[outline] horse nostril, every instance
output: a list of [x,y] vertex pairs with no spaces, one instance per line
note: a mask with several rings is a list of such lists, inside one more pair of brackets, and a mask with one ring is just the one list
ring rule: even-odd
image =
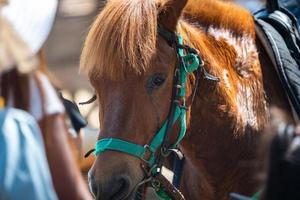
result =
[[114,200],[118,200],[126,198],[129,194],[131,185],[131,179],[126,175],[121,175],[117,177],[111,180],[111,181],[104,185],[100,185],[102,194],[98,194],[102,197],[100,199]]
[[115,183],[115,186],[112,192],[113,195],[112,195],[111,199],[117,200],[122,199],[128,195],[131,183],[129,176],[123,175],[119,177],[118,177]]

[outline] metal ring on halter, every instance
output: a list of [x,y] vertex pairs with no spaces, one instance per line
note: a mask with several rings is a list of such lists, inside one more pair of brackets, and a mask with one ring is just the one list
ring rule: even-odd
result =
[[179,100],[174,100],[173,102],[178,105],[181,109],[188,110],[189,109],[185,104],[185,100],[183,103]]
[[[154,164],[148,171],[148,167],[142,163],[141,162],[141,167],[144,172],[146,176],[144,176],[148,178],[149,177],[153,178],[153,176],[152,171],[156,168],[157,168],[157,164]],[[157,170],[158,174],[161,170],[162,169],[157,169]]]
[[175,148],[177,149],[172,148],[174,149],[169,149],[169,151],[175,154],[179,160],[182,160],[184,157],[183,153],[179,150],[181,149]]
[[145,151],[146,149],[145,154],[144,152],[144,157],[140,159],[142,160],[146,163],[149,163],[149,161],[145,159],[145,157],[147,153],[146,152],[149,152],[149,159],[151,157],[154,152],[152,151],[150,146],[148,144],[144,145],[144,147]]
[[165,149],[167,148],[163,147],[161,149],[161,155],[164,157],[168,157],[172,152],[171,153],[170,149]]
[[205,67],[203,67],[201,68],[205,79],[211,81],[218,82],[221,80],[219,78],[213,75],[212,75],[206,71],[208,70],[205,69]]
[[151,149],[151,147],[147,144],[143,146],[145,147],[143,148],[150,150],[148,151],[152,152]]
[[174,76],[178,76],[180,74],[180,70],[176,67],[175,71],[174,72]]
[[176,99],[172,102],[178,105],[179,107],[181,105],[181,101],[177,99]]
[[204,67],[205,63],[204,62],[198,54],[197,55],[197,56],[200,62],[199,65],[199,67]]
[[155,191],[158,191],[160,189],[161,185],[161,184],[158,180],[152,179],[151,182],[152,189],[153,187]]
[[176,86],[177,89],[181,89],[182,87],[182,85],[178,84]]
[[180,108],[186,110],[190,109],[186,106],[180,105],[179,105]]
[[161,172],[161,168],[158,168],[157,164],[155,164],[149,169],[148,174],[148,175],[152,177],[152,173],[154,169],[157,169],[156,173],[160,173]]

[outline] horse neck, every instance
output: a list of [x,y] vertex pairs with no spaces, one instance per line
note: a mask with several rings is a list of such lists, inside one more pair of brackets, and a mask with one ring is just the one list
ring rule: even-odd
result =
[[[253,130],[249,129],[245,137],[236,138],[233,133],[238,131],[234,128],[235,122],[226,116],[216,116],[223,115],[214,109],[213,105],[209,105],[203,102],[204,97],[197,96],[192,107],[190,123],[190,127],[185,139],[182,144],[182,149],[186,158],[185,164],[183,172],[182,188],[187,199],[198,199],[196,197],[200,196],[200,199],[216,199],[220,200],[228,196],[228,191],[237,191],[243,194],[251,194],[256,191],[257,181],[254,180],[255,172],[253,164],[255,162],[258,136],[256,138],[257,133]],[[195,185],[198,189],[191,192],[190,185]],[[205,95],[201,91],[199,95]],[[245,184],[240,185],[241,181]]]
[[[259,51],[259,55],[251,54],[255,59],[245,63],[257,63],[249,68],[253,73],[248,77],[244,77],[236,69],[226,67],[229,73],[224,73],[224,67],[236,64],[229,61],[225,57],[231,57],[229,48],[220,49],[225,44],[215,40],[208,33],[212,23],[216,29],[230,30],[236,37],[250,36],[254,41],[255,35],[253,19],[249,13],[241,8],[220,2],[204,0],[198,5],[192,5],[198,2],[191,0],[186,7],[186,17],[192,16],[189,21],[193,22],[193,26],[183,21],[179,22],[178,30],[188,44],[196,48],[205,61],[208,71],[222,79],[218,84],[210,83],[205,80],[200,81],[198,92],[191,109],[188,134],[182,144],[182,148],[186,157],[186,161],[183,172],[182,190],[187,199],[229,199],[228,193],[233,191],[248,195],[255,193],[261,181],[256,178],[256,161],[256,152],[259,146],[257,141],[261,132],[268,120],[266,104],[279,108],[285,112],[287,120],[292,121],[291,109],[278,78],[266,53],[258,41],[253,45]],[[233,84],[243,86],[235,89],[239,96],[233,94],[229,88],[223,87],[223,93],[226,97],[214,94],[213,91],[221,91],[220,85],[226,83],[226,79]],[[236,99],[246,103],[245,112],[238,113],[240,106]],[[242,92],[244,88],[248,88],[248,92]],[[227,109],[228,104],[234,109]],[[241,70],[245,69],[243,61]],[[217,101],[223,98],[223,103]],[[251,124],[252,119],[257,122]],[[247,122],[243,125],[242,121]]]
[[[184,180],[181,182],[188,182],[198,186],[203,190],[191,191],[187,186],[183,186],[183,191],[187,191],[188,199],[197,199],[196,196],[201,196],[205,199],[227,199],[228,191],[237,191],[247,195],[255,192],[255,187],[257,182],[254,178],[255,171],[252,166],[256,156],[257,133],[261,131],[267,120],[266,108],[263,88],[260,75],[259,65],[255,67],[256,73],[251,77],[241,77],[236,70],[231,67],[235,66],[234,59],[229,59],[236,55],[231,52],[230,46],[224,41],[217,41],[213,37],[202,31],[191,26],[185,22],[181,22],[179,29],[180,34],[182,34],[188,44],[196,48],[204,60],[206,69],[211,73],[219,77],[220,83],[210,82],[201,78],[195,99],[191,109],[188,134],[182,144],[183,151],[187,158],[187,160],[184,170]],[[225,80],[224,73],[226,69],[228,72],[228,82],[247,88],[253,83],[255,83],[254,88],[250,88],[247,92],[242,91],[232,92],[240,89],[234,86],[226,88],[224,85]],[[242,109],[236,99],[249,103]],[[251,98],[252,102],[248,102],[247,98]],[[253,113],[247,117],[248,113],[243,112]],[[252,117],[255,123],[251,123]],[[245,184],[239,184],[242,180]]]

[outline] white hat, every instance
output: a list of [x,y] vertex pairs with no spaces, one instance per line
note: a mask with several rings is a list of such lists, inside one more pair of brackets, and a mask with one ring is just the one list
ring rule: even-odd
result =
[[[10,32],[9,36],[3,36],[12,38],[12,35],[15,35],[19,38],[14,40],[21,41],[25,45],[28,52],[25,53],[29,57],[33,57],[40,50],[48,36],[51,29],[52,28],[56,13],[58,4],[58,0],[8,0],[8,4],[4,5],[0,12],[0,18],[2,18],[2,25],[5,24],[7,29],[11,29],[14,33]],[[13,56],[14,64],[20,63],[16,58],[16,56]],[[10,49],[15,48],[8,44],[9,48],[6,47],[6,49]],[[24,52],[22,53],[22,57],[24,57]],[[30,58],[22,58],[23,60]],[[23,70],[20,71],[27,71],[27,69]],[[3,51],[2,54],[3,57]],[[32,61],[29,62],[32,63]]]
[[37,53],[44,43],[47,38],[50,31],[52,27],[56,13],[58,3],[57,0],[8,0],[8,4],[2,8],[1,14],[7,19],[14,29],[21,37],[33,53]]

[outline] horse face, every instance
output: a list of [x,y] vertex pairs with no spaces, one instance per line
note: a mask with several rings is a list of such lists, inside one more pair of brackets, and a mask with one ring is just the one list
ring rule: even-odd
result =
[[[126,75],[126,78],[119,80],[113,80],[104,76],[102,77],[90,77],[92,83],[97,93],[100,107],[99,116],[101,131],[99,135],[99,139],[106,138],[116,138],[142,145],[149,144],[156,133],[165,121],[168,115],[171,103],[171,99],[172,87],[175,63],[175,52],[163,39],[159,38],[156,52],[151,62],[151,66],[141,75],[131,74]],[[105,151],[98,156],[90,172],[91,187],[96,196],[99,196],[104,199],[120,199],[129,194],[139,182],[143,179],[144,175],[141,165],[141,160],[125,153],[110,151]],[[175,133],[174,139],[177,137]],[[99,191],[102,192],[100,196]]]
[[[174,31],[179,17],[186,1],[180,0],[174,0],[162,1],[159,5],[154,1],[136,1],[124,0],[122,1],[109,1],[94,23],[87,37],[81,59],[81,67],[88,72],[92,84],[97,92],[100,108],[99,112],[100,130],[99,139],[106,138],[115,138],[141,145],[149,144],[156,133],[164,123],[168,115],[171,103],[172,86],[176,56],[176,52],[161,38],[157,36],[158,23],[169,30]],[[126,153],[107,150],[99,154],[89,174],[91,188],[97,199],[133,199],[135,188],[143,179],[145,174],[141,167],[142,160]]]

